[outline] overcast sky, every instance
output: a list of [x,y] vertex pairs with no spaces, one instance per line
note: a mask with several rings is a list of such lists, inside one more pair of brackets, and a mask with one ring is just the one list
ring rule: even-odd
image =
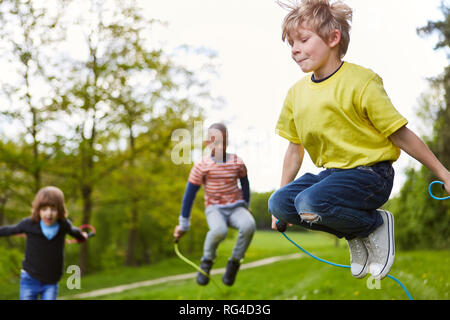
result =
[[[287,90],[304,75],[298,66],[291,60],[289,47],[281,41],[281,23],[287,12],[276,4],[274,0],[166,0],[147,0],[141,2],[149,16],[168,22],[168,27],[159,34],[159,39],[172,48],[182,44],[209,48],[218,54],[219,78],[212,78],[212,93],[225,99],[223,110],[207,110],[205,127],[213,122],[224,121],[228,124],[230,137],[230,151],[239,154],[247,164],[252,191],[269,191],[279,187],[283,157],[288,141],[275,135],[274,128]],[[439,74],[447,64],[445,53],[432,50],[438,37],[420,38],[416,33],[416,28],[425,25],[428,20],[442,20],[439,0],[349,0],[344,1],[354,9],[350,46],[344,60],[362,65],[373,70],[383,78],[386,90],[395,106],[410,122],[409,127],[418,131],[416,112],[419,94],[427,90],[426,78]],[[398,175],[394,185],[394,192],[398,191],[403,181],[401,171],[407,166],[416,163],[408,156],[403,154],[394,165]],[[307,155],[299,174],[318,171]]]

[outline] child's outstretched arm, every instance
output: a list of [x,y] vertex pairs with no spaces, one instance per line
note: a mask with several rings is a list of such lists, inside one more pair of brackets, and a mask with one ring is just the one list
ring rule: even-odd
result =
[[441,163],[436,157],[433,153],[419,137],[412,131],[405,126],[404,126],[392,134],[390,138],[395,145],[420,162],[430,170],[437,177],[444,182],[444,187],[448,194],[450,192],[450,173]]
[[4,226],[0,226],[0,237],[3,236],[9,236],[18,234],[23,233],[27,230],[25,230],[26,223],[26,219],[22,219],[18,224],[14,225]]
[[[297,144],[289,142],[284,158],[281,181],[281,187],[285,186],[294,180],[301,167],[304,155],[304,148],[301,144]],[[276,224],[277,218],[272,215],[272,229],[277,230]]]
[[83,241],[87,240],[88,236],[88,234],[87,233],[82,231],[78,228],[74,226],[73,226],[72,222],[68,219],[64,220],[66,221],[68,230],[67,233],[78,240]]
[[190,226],[190,216],[192,207],[195,197],[197,193],[200,188],[200,185],[195,185],[188,181],[183,199],[181,211],[179,218],[179,225],[176,226],[173,234],[176,239],[178,239],[188,231]]

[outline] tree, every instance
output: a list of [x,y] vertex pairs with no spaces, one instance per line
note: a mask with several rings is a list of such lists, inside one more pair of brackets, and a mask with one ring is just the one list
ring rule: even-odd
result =
[[48,70],[49,58],[48,53],[54,43],[62,38],[63,30],[59,27],[58,20],[64,7],[64,2],[54,1],[47,3],[52,9],[38,4],[34,1],[4,0],[0,4],[0,36],[2,45],[5,49],[5,55],[14,70],[15,77],[3,78],[0,91],[4,96],[9,98],[9,105],[3,106],[0,110],[0,115],[16,122],[24,129],[26,143],[20,143],[23,148],[22,152],[27,155],[31,149],[31,156],[18,157],[16,166],[20,166],[23,171],[32,176],[32,183],[30,193],[36,193],[42,186],[42,171],[47,159],[45,152],[45,139],[41,133],[45,126],[53,117],[53,111],[51,107],[51,97],[56,93],[49,84],[52,78]]
[[[138,135],[147,134],[152,135],[150,120],[173,113],[178,117],[185,117],[184,121],[177,121],[186,127],[186,119],[193,119],[198,113],[194,95],[188,91],[186,96],[180,92],[193,87],[199,88],[204,84],[197,82],[192,72],[181,66],[177,66],[162,49],[152,48],[148,40],[148,36],[155,21],[144,18],[134,1],[101,1],[87,0],[76,3],[83,8],[76,20],[76,24],[83,32],[85,41],[84,46],[87,54],[83,59],[73,62],[67,77],[60,81],[66,83],[66,88],[55,101],[67,114],[69,132],[77,132],[73,137],[65,137],[72,149],[67,152],[74,155],[71,175],[74,183],[78,185],[83,204],[82,213],[82,224],[90,224],[94,204],[93,196],[99,183],[117,170],[125,167],[126,180],[130,219],[128,237],[127,264],[133,264],[134,250],[137,237],[137,224],[139,213],[137,204],[144,195],[138,192],[142,181],[136,168],[139,164],[139,154],[151,146],[152,140],[141,139],[142,143],[138,143]],[[86,271],[88,255],[88,243],[81,245],[80,266],[82,271]],[[203,90],[197,90],[198,95],[208,94]],[[121,148],[126,143],[126,149]]]
[[[407,179],[398,196],[390,201],[386,206],[396,214],[396,236],[399,246],[405,248],[447,248],[450,244],[450,234],[448,226],[450,225],[450,205],[448,201],[437,201],[429,197],[427,190],[430,183],[436,179],[428,169],[424,167],[418,170],[410,169],[406,171]],[[430,80],[430,91],[422,96],[419,114],[433,129],[430,136],[423,139],[445,167],[450,168],[450,67],[447,66],[442,75]],[[435,22],[431,21],[424,27],[417,29],[418,34],[424,36],[436,32],[440,35],[440,40],[434,48],[448,50],[450,42],[450,9],[442,2],[441,9],[444,15],[444,20]],[[440,190],[434,189],[435,194]]]
[[[440,160],[446,168],[450,168],[450,66],[447,66],[442,75],[430,80],[432,88],[440,95],[440,101],[435,104],[434,117],[435,121],[433,128],[432,140],[430,141],[432,150]],[[418,29],[417,31],[419,35],[425,36],[437,32],[440,38],[434,49],[437,50],[444,50],[448,51],[450,47],[450,8],[442,1],[441,8],[445,20],[439,21],[429,21],[427,25]],[[429,107],[424,106],[425,111],[431,111]]]

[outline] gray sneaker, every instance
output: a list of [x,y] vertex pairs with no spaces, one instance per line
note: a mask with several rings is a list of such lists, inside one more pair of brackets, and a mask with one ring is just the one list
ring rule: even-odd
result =
[[368,252],[362,239],[358,238],[354,238],[353,240],[348,240],[348,244],[350,252],[351,268],[351,272],[352,276],[359,279],[363,278],[367,275],[369,267],[368,258]]
[[381,280],[388,274],[393,264],[395,255],[394,225],[394,219],[392,213],[385,210],[377,210],[383,220],[383,224],[380,226],[366,238],[362,239],[369,253],[369,271],[374,279]]

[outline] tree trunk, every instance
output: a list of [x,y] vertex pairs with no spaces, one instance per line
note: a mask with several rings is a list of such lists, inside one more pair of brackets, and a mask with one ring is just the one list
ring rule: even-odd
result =
[[[82,224],[89,224],[92,210],[92,188],[93,187],[89,186],[82,187],[83,207],[83,213]],[[88,241],[86,241],[81,244],[80,257],[80,266],[81,274],[83,275],[87,272],[88,262]]]
[[[132,175],[130,178],[131,186],[130,190],[131,196],[131,214],[129,236],[128,234],[127,254],[125,263],[127,266],[131,266],[135,264],[134,254],[137,241],[137,228],[138,214],[137,202],[138,200],[135,196],[132,190],[135,183],[133,182],[134,178]],[[130,158],[129,165],[133,176],[134,175],[135,157],[135,141],[133,132],[131,124],[128,129],[129,129],[129,145],[131,157]]]
[[131,266],[135,264],[135,260],[134,257],[138,230],[137,232],[138,210],[136,207],[136,204],[133,200],[131,211],[131,215],[130,228],[128,238],[127,254],[126,259],[126,264],[127,266]]

